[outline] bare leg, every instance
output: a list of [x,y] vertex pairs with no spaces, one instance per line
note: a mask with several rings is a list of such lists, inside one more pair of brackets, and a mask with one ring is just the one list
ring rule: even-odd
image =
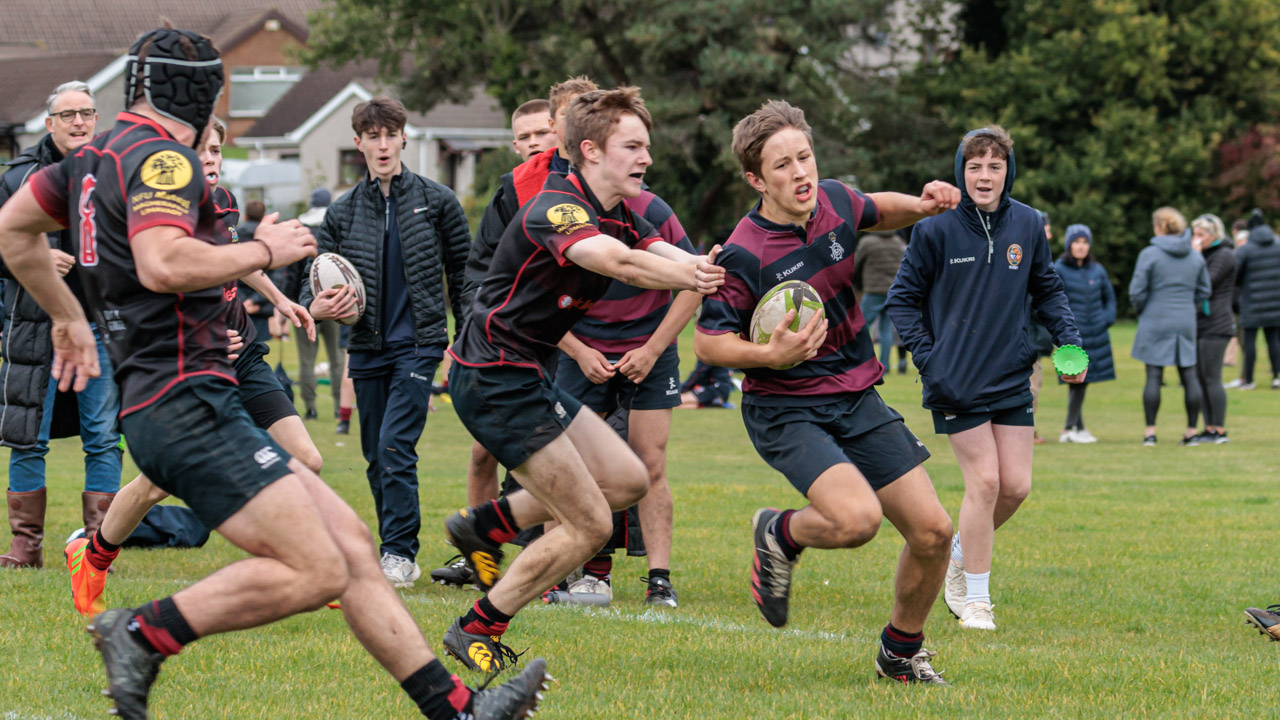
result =
[[649,568],[669,569],[673,531],[674,503],[666,472],[666,456],[672,413],[671,409],[654,410],[634,410],[630,412],[629,427],[629,444],[638,455],[648,471],[649,481],[649,491],[638,505],[639,516]]
[[141,522],[150,508],[169,497],[167,493],[157,487],[145,476],[140,474],[129,483],[120,489],[103,519],[99,532],[101,538],[112,545],[121,545]]
[[935,491],[923,466],[918,466],[877,493],[886,518],[890,520],[906,540],[906,545],[900,555],[895,583],[895,601],[890,620],[895,627],[910,633],[922,632],[929,613],[937,598],[945,576],[953,527],[949,517],[937,498]]
[[520,527],[555,518],[560,524],[529,545],[515,560],[499,582],[489,591],[489,601],[504,614],[514,614],[588,559],[606,543],[612,530],[611,510],[629,507],[645,495],[648,474],[639,459],[607,424],[588,410],[578,413],[565,433],[538,451],[513,471],[526,490],[509,496],[509,505]]
[[[1031,488],[1033,451],[1032,433],[1034,428],[1017,426],[991,425],[996,445],[1000,480],[999,492],[993,516],[993,528],[998,529],[1010,519],[1029,494]],[[968,554],[965,546],[966,567]]]
[[[467,476],[468,507],[473,507],[497,498],[499,494],[498,463],[496,458],[478,442],[474,442],[472,447]],[[446,353],[446,358],[452,357]]]
[[789,526],[791,536],[800,546],[816,548],[848,548],[860,546],[870,541],[878,531],[883,517],[880,502],[862,474],[851,463],[841,463],[826,470],[812,485],[808,494],[809,505],[791,516]]
[[990,572],[995,524],[995,515],[1000,485],[1000,467],[995,436],[992,424],[988,422],[977,427],[948,436],[964,478],[965,488],[959,519],[959,532],[964,555],[965,573],[978,574]]

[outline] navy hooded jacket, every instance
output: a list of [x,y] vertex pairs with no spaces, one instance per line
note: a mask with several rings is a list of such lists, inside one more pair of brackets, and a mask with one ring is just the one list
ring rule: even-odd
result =
[[[955,155],[955,177],[962,196],[960,207],[916,223],[906,255],[884,305],[921,375],[924,407],[945,412],[982,412],[1008,408],[1029,401],[1029,378],[1037,354],[1028,333],[1031,305],[1058,345],[1082,343],[1060,279],[1054,268],[1039,212],[1009,197],[1017,169],[1011,152],[999,207],[992,214],[979,210],[965,188],[963,142]],[[930,360],[936,352],[940,361]]]

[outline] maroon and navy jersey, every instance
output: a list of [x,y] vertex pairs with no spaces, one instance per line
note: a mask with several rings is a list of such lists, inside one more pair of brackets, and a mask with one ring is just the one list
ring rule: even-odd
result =
[[[216,185],[212,192],[216,218],[215,227],[215,244],[221,245],[239,242],[237,226],[240,218],[240,213],[235,196],[225,188]],[[238,332],[246,347],[257,340],[257,330],[244,307],[242,299],[238,298],[238,280],[232,280],[222,285],[222,293],[227,306],[227,328]]]
[[[672,291],[639,288],[614,279],[605,294],[571,330],[585,344],[606,355],[620,355],[642,346],[656,331],[668,311],[672,298]],[[625,200],[630,210],[656,228],[661,240],[692,254],[694,250],[683,228],[671,207],[659,197],[645,189],[639,196]]]
[[603,296],[613,279],[574,265],[563,253],[577,241],[603,234],[615,238],[634,249],[644,249],[661,239],[655,228],[621,202],[606,213],[579,174],[550,174],[542,190],[521,208],[501,236],[487,275],[476,294],[472,311],[450,352],[457,361],[470,366],[509,365],[543,369],[557,351],[557,343]]
[[880,381],[884,370],[876,355],[852,286],[858,230],[878,224],[878,209],[870,198],[836,180],[820,180],[816,206],[806,226],[774,223],[759,215],[759,204],[739,223],[717,257],[717,264],[727,269],[725,283],[716,293],[704,298],[697,331],[709,334],[736,333],[749,340],[750,322],[759,299],[779,282],[799,279],[814,287],[823,301],[829,331],[816,356],[790,369],[745,368],[744,404],[769,405],[816,405],[831,402],[836,394],[862,391]]
[[33,191],[42,209],[69,229],[86,295],[99,328],[103,332],[121,393],[122,416],[158,400],[168,389],[194,375],[214,375],[235,381],[227,355],[226,312],[221,286],[191,293],[162,294],[151,291],[140,283],[130,243],[135,234],[151,227],[176,226],[189,236],[215,242],[215,208],[195,151],[175,141],[162,127],[146,117],[124,112],[110,132],[103,133],[58,164],[47,167],[30,180]]

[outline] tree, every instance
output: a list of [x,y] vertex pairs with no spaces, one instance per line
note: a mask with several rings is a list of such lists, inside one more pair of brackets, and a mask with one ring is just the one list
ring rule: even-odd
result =
[[[921,66],[903,81],[921,96],[925,111],[947,128],[952,151],[965,130],[997,121],[1015,137],[1018,171],[1014,196],[1049,212],[1058,223],[1084,222],[1094,230],[1096,251],[1121,286],[1127,285],[1136,257],[1151,235],[1151,211],[1164,204],[1180,208],[1190,219],[1203,212],[1235,211],[1276,194],[1270,187],[1233,188],[1231,198],[1217,182],[1234,158],[1248,155],[1249,137],[1260,123],[1273,122],[1280,105],[1280,51],[1273,41],[1280,31],[1280,6],[1266,0],[1030,0],[1022,3],[982,0],[965,4],[980,7],[968,16],[1001,23],[1000,31],[964,32],[965,38],[997,38],[1002,47],[964,44],[954,56]],[[1226,159],[1218,155],[1226,139]]]
[[602,86],[640,85],[656,124],[651,137],[655,162],[646,180],[676,211],[695,243],[720,239],[753,202],[753,192],[742,182],[729,146],[734,123],[770,98],[784,98],[805,109],[820,144],[820,170],[824,176],[850,176],[873,170],[867,146],[855,142],[864,124],[856,101],[891,81],[849,75],[847,58],[854,27],[876,21],[888,0],[688,0],[684,2],[583,0],[335,0],[314,16],[305,61],[335,65],[362,59],[377,59],[382,79],[397,82],[406,105],[423,111],[441,100],[464,100],[476,86],[482,86],[509,111],[531,97],[545,97],[547,87],[571,75],[588,74]]

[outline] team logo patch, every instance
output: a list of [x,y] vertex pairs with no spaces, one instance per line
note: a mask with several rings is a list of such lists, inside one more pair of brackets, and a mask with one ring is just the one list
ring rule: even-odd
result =
[[842,260],[844,256],[844,248],[838,241],[834,232],[829,233],[829,239],[831,243],[830,247],[831,257],[834,262],[838,262]]
[[228,226],[229,233],[232,243],[236,243],[239,241],[237,227],[233,225],[230,226]]
[[193,176],[192,164],[181,153],[170,150],[164,150],[155,153],[146,159],[141,168],[141,179],[144,184],[154,189],[168,191],[185,187],[190,183]]
[[1009,246],[1006,255],[1010,269],[1017,269],[1023,257],[1022,248],[1017,244],[1013,244]]
[[550,208],[547,212],[547,218],[557,233],[570,234],[584,227],[589,226],[589,215],[585,208],[573,203],[561,203]]
[[566,309],[570,307],[573,302],[573,298],[568,295],[562,295],[558,301],[558,306],[562,309]]

